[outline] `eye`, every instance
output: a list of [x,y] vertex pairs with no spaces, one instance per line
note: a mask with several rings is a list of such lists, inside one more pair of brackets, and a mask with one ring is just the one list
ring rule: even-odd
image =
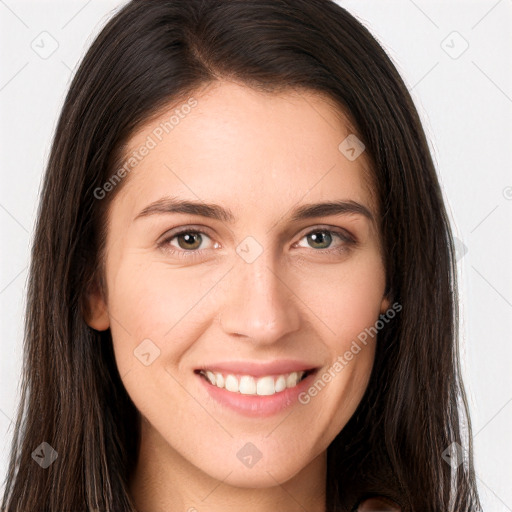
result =
[[215,248],[219,247],[219,244],[215,242],[209,246],[199,249],[206,239],[211,241],[211,239],[205,231],[189,227],[187,228],[169,233],[162,241],[158,242],[158,247],[180,257],[192,257],[197,255],[197,253],[201,253],[203,249]]
[[[305,235],[301,240],[305,239],[311,248],[322,250],[320,251],[330,253],[335,252],[340,253],[349,250],[351,246],[356,244],[355,238],[343,231],[324,228],[317,228]],[[331,247],[334,239],[338,239],[338,245]]]
[[187,231],[189,232],[184,232],[174,235],[171,240],[177,239],[177,246],[182,249],[187,250],[191,250],[198,249],[201,244],[203,240],[203,237],[208,236],[203,232],[199,232]]
[[[221,247],[217,242],[211,243],[212,239],[203,229],[199,229],[192,226],[168,233],[163,240],[157,243],[158,247],[175,256],[182,258],[191,258],[201,256],[203,251],[208,249]],[[306,240],[310,248],[318,250],[315,252],[328,253],[340,253],[348,251],[351,247],[356,245],[357,241],[348,233],[342,230],[319,227],[307,233],[301,240]],[[203,247],[205,240],[210,240],[209,246]],[[334,247],[330,247],[336,239],[338,242]],[[295,245],[301,247],[299,242]]]

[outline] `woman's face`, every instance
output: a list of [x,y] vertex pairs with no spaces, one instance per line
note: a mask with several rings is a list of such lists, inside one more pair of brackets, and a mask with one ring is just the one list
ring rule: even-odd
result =
[[[385,278],[377,227],[378,217],[368,179],[367,160],[352,138],[340,145],[351,133],[329,102],[312,92],[266,94],[228,82],[220,82],[193,96],[195,100],[174,105],[130,138],[126,158],[136,158],[109,210],[106,256],[107,301],[95,295],[89,324],[98,330],[111,329],[116,360],[124,386],[142,416],[145,430],[144,442],[158,446],[159,457],[195,466],[211,477],[236,486],[264,487],[288,480],[319,458],[353,414],[366,389],[374,360],[375,340],[369,337],[356,353],[353,342],[390,306],[384,296]],[[349,208],[308,209],[312,204],[346,202]],[[216,380],[215,386],[198,372],[202,369]],[[305,370],[315,370],[295,385]],[[186,202],[197,204],[197,208],[176,206]]]

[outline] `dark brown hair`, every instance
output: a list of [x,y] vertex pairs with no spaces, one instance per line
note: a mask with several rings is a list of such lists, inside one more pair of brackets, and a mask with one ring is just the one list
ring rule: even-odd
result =
[[[473,469],[470,419],[460,372],[458,348],[458,305],[454,246],[438,180],[419,117],[407,89],[390,59],[367,29],[343,8],[329,0],[132,0],[113,16],[89,49],[74,78],[62,108],[44,180],[32,249],[25,331],[22,391],[2,509],[6,512],[74,512],[89,510],[129,512],[135,510],[127,487],[136,462],[139,441],[138,412],[124,388],[115,364],[110,331],[96,332],[83,320],[87,294],[94,286],[102,287],[102,262],[108,207],[122,183],[100,201],[93,192],[112,177],[124,144],[136,128],[170,104],[219,79],[232,80],[263,91],[304,89],[324,94],[342,108],[352,120],[371,160],[376,194],[382,212],[380,222],[389,298],[403,306],[399,315],[379,332],[375,361],[368,388],[353,417],[328,448],[327,511],[353,511],[361,499],[379,494],[397,501],[404,511],[472,512],[480,508]],[[45,440],[59,453],[57,460],[44,471],[30,455]],[[454,442],[463,447],[461,463],[452,467],[442,455]],[[467,423],[467,437],[462,436],[462,424]]]

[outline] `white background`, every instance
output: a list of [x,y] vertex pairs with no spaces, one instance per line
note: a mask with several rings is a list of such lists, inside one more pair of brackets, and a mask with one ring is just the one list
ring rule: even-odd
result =
[[[425,126],[456,235],[465,248],[459,261],[460,289],[462,303],[461,354],[473,425],[478,483],[485,512],[512,511],[512,376],[512,288],[511,283],[512,157],[512,60],[511,56],[512,0],[472,1],[380,1],[338,1],[366,25],[386,49],[401,73],[413,96]],[[75,67],[95,36],[120,3],[114,0],[32,1],[0,0],[0,309],[0,481],[4,478],[18,395],[22,355],[22,332],[28,259],[40,184],[58,114]],[[58,44],[58,48],[47,58],[41,58],[32,47],[40,43],[45,38],[45,49]]]

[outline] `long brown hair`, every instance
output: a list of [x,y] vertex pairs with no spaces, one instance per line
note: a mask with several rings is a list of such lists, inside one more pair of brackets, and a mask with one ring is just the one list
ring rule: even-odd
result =
[[[89,49],[72,82],[59,119],[44,180],[32,249],[25,330],[22,390],[2,510],[12,512],[135,511],[127,483],[136,463],[139,442],[138,413],[123,385],[114,360],[110,331],[96,332],[84,322],[85,299],[92,286],[101,287],[107,209],[123,182],[99,201],[94,192],[113,176],[124,144],[137,128],[167,105],[220,78],[233,80],[264,91],[303,89],[324,93],[350,117],[370,157],[380,211],[388,296],[402,306],[400,314],[379,331],[375,362],[368,388],[354,415],[328,448],[327,511],[352,511],[361,499],[379,494],[393,499],[406,511],[472,512],[480,508],[472,460],[471,425],[460,372],[458,348],[458,305],[454,245],[440,188],[422,125],[407,89],[390,59],[367,29],[338,4],[328,0],[132,0],[111,19]],[[45,441],[59,454],[55,462],[43,470],[31,454]],[[461,464],[448,464],[445,450],[462,446]],[[462,436],[462,425],[467,424],[468,438]]]

